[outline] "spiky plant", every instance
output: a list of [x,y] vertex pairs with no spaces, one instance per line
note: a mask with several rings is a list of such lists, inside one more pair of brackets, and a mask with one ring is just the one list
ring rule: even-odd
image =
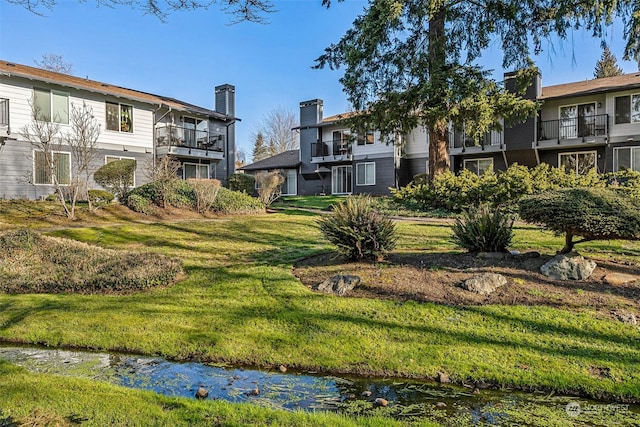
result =
[[474,207],[463,213],[461,217],[456,219],[455,223],[452,227],[453,234],[452,238],[455,243],[470,252],[506,252],[513,238],[513,218],[499,209],[491,208],[487,205],[483,205],[478,207]]

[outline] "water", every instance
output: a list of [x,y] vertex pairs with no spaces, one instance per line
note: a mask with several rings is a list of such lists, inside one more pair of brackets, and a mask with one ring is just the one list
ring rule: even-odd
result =
[[482,390],[476,394],[469,388],[402,379],[323,376],[304,373],[287,373],[215,366],[198,363],[171,362],[161,358],[121,354],[22,347],[0,347],[0,357],[34,372],[89,378],[128,387],[153,391],[165,395],[192,398],[200,386],[208,390],[208,399],[221,399],[233,402],[247,402],[287,410],[301,409],[306,410],[336,411],[352,414],[365,414],[372,410],[376,397],[389,401],[388,414],[397,418],[422,417],[456,419],[474,423],[500,424],[513,416],[513,411],[535,411],[536,407],[553,408],[558,417],[567,417],[567,405],[581,405],[584,417],[586,409],[594,412],[585,421],[608,419],[613,415],[621,419],[623,425],[640,425],[640,405],[610,405],[573,397],[511,391]]

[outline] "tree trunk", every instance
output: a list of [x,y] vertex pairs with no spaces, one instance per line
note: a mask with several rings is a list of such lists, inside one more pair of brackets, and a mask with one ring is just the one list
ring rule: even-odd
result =
[[449,170],[450,166],[448,146],[448,117],[446,117],[446,98],[447,88],[445,14],[444,6],[431,14],[429,21],[428,47],[429,69],[429,87],[427,105],[430,109],[443,112],[441,117],[430,118],[428,125],[429,129],[429,178],[431,182],[435,176]]
[[567,232],[565,236],[565,245],[559,252],[559,254],[565,254],[570,253],[573,249],[574,245],[573,238],[573,234],[569,232]]

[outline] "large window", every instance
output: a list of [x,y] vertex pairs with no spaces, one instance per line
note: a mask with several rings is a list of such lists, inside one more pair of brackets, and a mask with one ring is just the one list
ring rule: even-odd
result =
[[640,94],[615,97],[615,124],[634,123],[640,122]]
[[357,135],[357,145],[369,145],[374,144],[375,140],[373,131],[368,131],[364,132],[359,132]]
[[588,173],[591,169],[596,168],[596,151],[592,152],[585,152],[563,153],[559,154],[559,168],[564,168],[567,173],[572,171],[580,175]]
[[371,162],[367,163],[360,163],[356,164],[356,185],[360,186],[364,186],[375,185],[375,162]]
[[199,179],[209,179],[209,164],[200,164],[184,163],[183,168],[183,175],[184,179],[194,178]]
[[34,184],[41,185],[49,185],[54,184],[54,177],[59,185],[66,185],[70,184],[71,176],[70,153],[64,152],[58,152],[46,153],[42,151],[34,151]]
[[286,169],[283,173],[285,180],[282,186],[282,195],[297,195],[297,173],[295,169]]
[[493,171],[493,158],[484,158],[482,159],[472,159],[464,160],[464,169],[467,169],[477,175],[480,176],[487,171]]
[[574,105],[560,107],[560,138],[565,139],[575,138],[595,135],[596,113],[596,107],[595,103],[590,103],[586,104]]
[[614,171],[629,170],[640,171],[640,147],[626,147],[622,148],[614,148]]
[[116,131],[132,133],[133,131],[133,107],[130,105],[106,102],[106,129],[110,131]]
[[[107,155],[106,157],[105,155],[105,164],[106,164],[119,160],[136,160],[135,158],[131,157],[115,156],[111,156]],[[129,180],[127,184],[129,187],[135,187],[135,171],[129,178]]]
[[53,90],[34,88],[33,106],[36,110],[36,113],[39,120],[65,124],[69,124],[69,94],[62,92]]
[[332,167],[332,194],[348,194],[352,193],[352,166],[348,165],[346,166],[336,166]]

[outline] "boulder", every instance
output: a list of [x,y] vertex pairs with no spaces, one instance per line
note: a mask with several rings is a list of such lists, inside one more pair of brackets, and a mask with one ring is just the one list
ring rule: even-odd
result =
[[350,275],[334,275],[317,286],[315,289],[322,292],[338,295],[338,296],[342,296],[349,291],[353,289],[360,284],[361,280],[360,276]]
[[633,275],[621,273],[610,273],[605,275],[603,279],[604,282],[610,285],[618,286],[638,280],[638,277]]
[[194,396],[198,399],[204,399],[208,397],[208,390],[203,387],[199,387],[196,392]]
[[591,260],[587,260],[576,252],[572,252],[567,254],[560,254],[556,256],[542,266],[540,268],[541,273],[546,276],[554,279],[565,280],[571,279],[576,280],[588,279],[596,267],[596,263]]
[[378,397],[378,398],[375,399],[374,404],[377,406],[385,407],[388,406],[388,402],[386,399]]
[[482,273],[464,281],[460,286],[464,289],[473,292],[483,295],[488,295],[507,283],[507,279],[502,275],[494,273]]

